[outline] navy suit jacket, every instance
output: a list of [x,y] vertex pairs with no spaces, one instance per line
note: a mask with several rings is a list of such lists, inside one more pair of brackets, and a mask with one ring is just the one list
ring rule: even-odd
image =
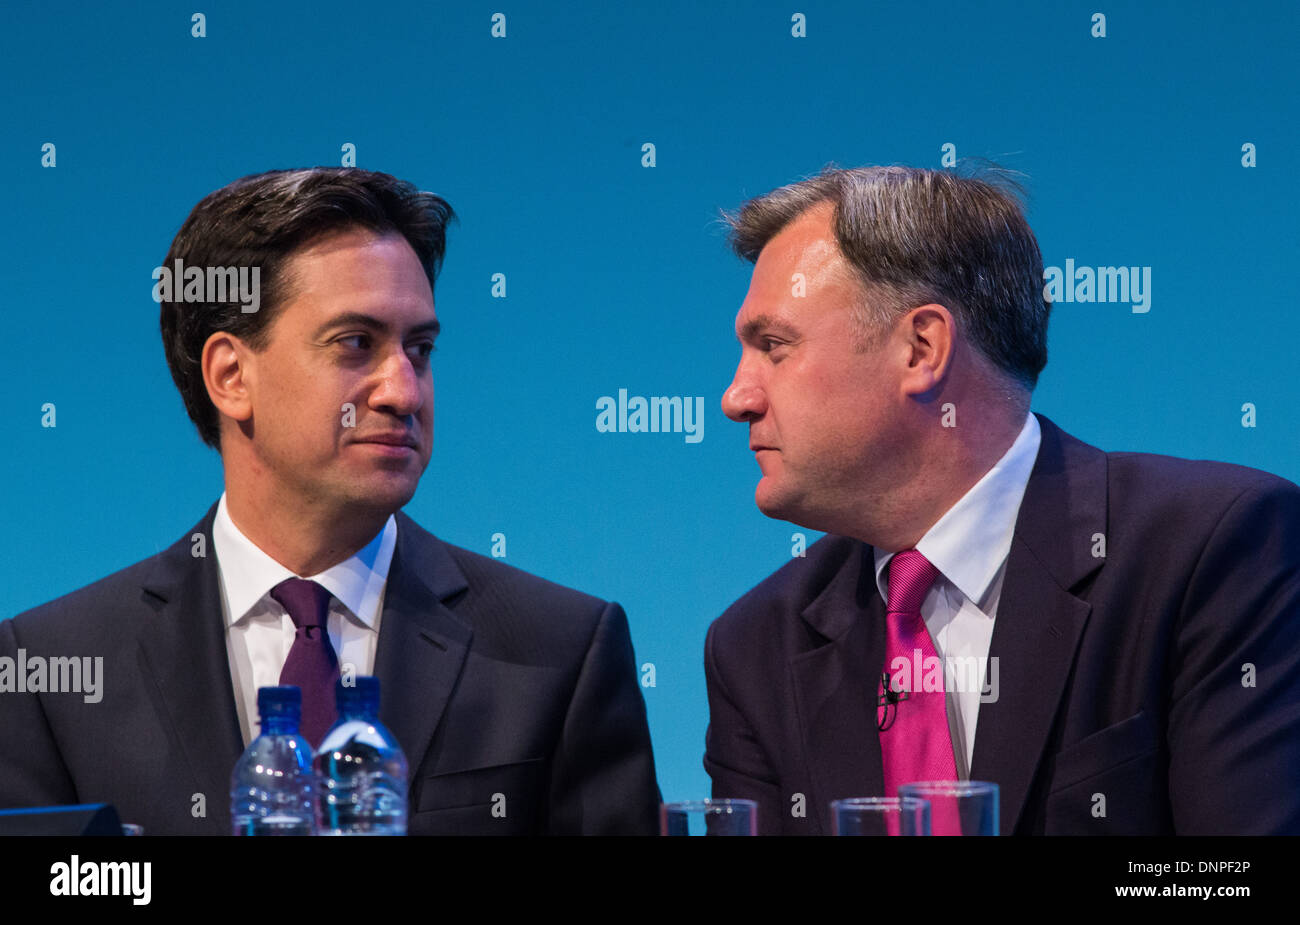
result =
[[[1300,489],[1286,480],[1241,466],[1132,453],[1106,453],[1070,437],[1040,415],[1042,442],[1017,518],[989,654],[999,659],[999,698],[979,705],[971,778],[1000,784],[1000,830],[1005,834],[1115,834],[1300,833]],[[830,800],[884,794],[875,702],[885,649],[884,607],[875,581],[871,546],[845,537],[828,535],[738,600],[709,628],[705,659],[710,711],[705,760],[715,796],[757,799],[763,833],[830,834]]]
[[[655,833],[658,798],[648,726],[623,609],[442,542],[399,511],[397,540],[386,588],[374,673],[381,679],[381,721],[394,732],[410,763],[409,834]],[[147,834],[228,834],[230,773],[243,748],[228,664],[217,569],[210,541],[215,504],[201,522],[165,552],[0,624],[0,656],[103,656],[102,702],[88,703],[76,693],[0,693],[0,808],[104,801],[115,803],[124,821],[142,824]],[[207,556],[191,555],[195,532],[207,538]]]

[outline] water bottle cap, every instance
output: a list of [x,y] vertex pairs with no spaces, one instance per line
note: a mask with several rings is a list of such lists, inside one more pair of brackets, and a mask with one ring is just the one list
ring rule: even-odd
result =
[[347,706],[352,708],[368,706],[377,709],[380,693],[380,683],[378,678],[373,676],[356,676],[351,679],[351,684],[345,683],[341,677],[336,683],[336,705],[338,710],[341,714]]
[[301,690],[296,686],[265,686],[258,689],[258,708],[260,716],[264,719],[270,717],[291,716],[297,718],[301,716]]

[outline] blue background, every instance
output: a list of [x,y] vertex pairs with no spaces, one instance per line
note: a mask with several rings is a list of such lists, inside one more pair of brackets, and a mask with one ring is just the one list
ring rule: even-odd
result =
[[[791,555],[791,525],[765,519],[752,504],[757,474],[744,427],[726,421],[718,404],[739,356],[731,328],[750,270],[726,250],[717,211],[834,163],[939,166],[944,143],[1028,174],[1029,214],[1048,264],[1152,266],[1151,311],[1134,315],[1126,304],[1057,304],[1035,409],[1095,445],[1238,462],[1300,479],[1293,375],[1300,320],[1295,308],[1296,226],[1296,4],[1143,3],[656,3],[616,9],[609,3],[204,3],[50,4],[7,10],[0,36],[4,183],[0,190],[0,295],[5,321],[0,615],[10,616],[163,549],[190,527],[222,491],[220,459],[199,442],[166,372],[149,278],[189,210],[203,195],[249,172],[339,162],[343,143],[356,144],[358,166],[390,172],[447,197],[459,214],[435,298],[444,329],[436,359],[435,455],[408,513],[446,540],[489,554],[492,533],[507,535],[507,562],[626,605],[640,663],[654,663],[656,686],[644,689],[665,798],[705,796],[702,644],[709,621]],[[597,397],[629,394],[705,396],[704,442],[688,445],[680,434],[598,434]],[[190,13],[207,14],[207,38],[190,37]],[[807,14],[807,38],[791,37],[792,12]],[[507,274],[507,298],[491,298],[491,275]],[[506,13],[507,37],[492,39],[490,16]],[[43,143],[57,144],[57,167],[41,168]],[[57,405],[57,428],[41,427],[43,403]],[[1257,405],[1258,427],[1241,426],[1244,402]],[[1095,10],[1106,13],[1106,38],[1090,35]],[[656,144],[657,166],[641,167],[642,143]],[[1258,167],[1242,167],[1242,144],[1257,146]]]

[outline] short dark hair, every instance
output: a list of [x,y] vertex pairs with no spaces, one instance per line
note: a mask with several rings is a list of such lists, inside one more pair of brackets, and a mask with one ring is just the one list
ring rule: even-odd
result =
[[936,303],[947,306],[970,341],[995,367],[1030,391],[1047,361],[1047,326],[1051,303],[1044,298],[1042,257],[1036,239],[1023,214],[1023,191],[1006,170],[982,164],[975,175],[900,166],[841,169],[828,167],[819,174],[747,201],[736,213],[723,215],[731,228],[730,245],[739,256],[755,263],[763,247],[791,221],[821,202],[833,204],[832,224],[838,247],[865,289],[866,301],[854,312],[861,343],[866,344],[897,316],[921,304]]
[[326,236],[360,227],[380,234],[399,233],[410,243],[433,287],[444,257],[446,228],[455,215],[447,201],[388,174],[353,168],[320,167],[274,171],[243,177],[206,196],[193,208],[172,242],[163,266],[171,269],[179,258],[186,267],[259,267],[259,310],[246,313],[238,301],[182,301],[178,279],[172,297],[161,301],[160,328],[168,366],[189,415],[205,444],[220,450],[219,416],[207,393],[200,366],[202,348],[213,332],[230,332],[258,351],[266,346],[271,324],[286,301],[291,280],[286,277],[286,265],[296,252]]

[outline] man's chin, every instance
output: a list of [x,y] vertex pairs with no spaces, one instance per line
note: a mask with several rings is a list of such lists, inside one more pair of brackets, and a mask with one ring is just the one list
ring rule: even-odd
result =
[[761,513],[770,518],[791,523],[797,526],[821,532],[833,532],[824,513],[818,512],[799,499],[769,491],[765,492],[761,482],[755,494],[755,502]]
[[760,511],[767,517],[777,520],[796,522],[799,515],[798,505],[791,499],[775,491],[767,490],[761,481],[755,493],[755,502]]
[[369,480],[368,484],[353,486],[349,499],[349,507],[359,512],[388,515],[404,507],[413,498],[419,481],[395,478],[382,480],[376,479]]

